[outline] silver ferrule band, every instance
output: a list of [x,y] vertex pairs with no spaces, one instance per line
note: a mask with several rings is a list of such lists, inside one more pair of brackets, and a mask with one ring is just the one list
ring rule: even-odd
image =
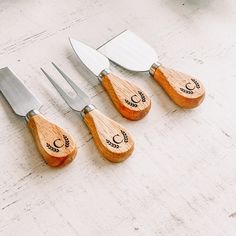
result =
[[154,75],[154,74],[157,68],[161,66],[161,63],[157,62],[155,64],[154,62],[149,71],[149,72],[153,77]]
[[85,107],[83,109],[80,113],[83,119],[84,119],[85,115],[95,109],[97,108],[93,105],[91,104],[89,105],[88,105]]
[[110,73],[109,69],[105,69],[99,74],[98,78],[101,83],[103,79],[103,78],[109,74]]
[[31,118],[36,115],[39,115],[41,113],[37,110],[32,110],[27,113],[25,118],[27,122],[31,119],[29,118]]

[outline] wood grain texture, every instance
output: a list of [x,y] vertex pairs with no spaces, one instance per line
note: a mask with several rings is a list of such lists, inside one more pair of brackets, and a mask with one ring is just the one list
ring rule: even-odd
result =
[[150,99],[143,90],[132,83],[122,79],[110,73],[110,74],[104,76],[102,80],[102,84],[106,90],[115,106],[120,113],[126,118],[130,120],[139,120],[143,118],[149,111],[151,107],[151,101]]
[[71,162],[75,157],[77,153],[77,148],[74,140],[68,133],[58,126],[50,122],[40,115],[35,115],[30,117],[28,121],[28,126],[33,136],[36,143],[37,147],[43,158],[48,165],[52,167],[60,167],[65,165]]
[[195,78],[192,77],[181,72],[161,66],[160,66],[155,70],[154,74],[154,78],[161,86],[173,101],[178,105],[183,108],[189,109],[194,108],[200,105],[204,99],[205,95],[205,90],[201,82]]
[[[0,67],[9,66],[42,103],[41,113],[50,120],[69,131],[78,145],[79,150],[76,160],[63,168],[51,168],[46,165],[35,146],[32,136],[23,120],[14,114],[0,93],[0,167],[0,235],[7,236],[18,235],[33,236],[124,236],[235,236],[236,228],[236,173],[235,157],[236,153],[236,63],[235,59],[236,51],[236,0],[147,0],[143,1],[125,0],[17,0],[1,0],[0,5]],[[152,77],[145,73],[131,73],[112,64],[112,71],[121,78],[126,78],[142,88],[152,100],[152,107],[146,117],[134,123],[123,118],[110,101],[101,83],[85,71],[74,54],[68,41],[68,36],[78,39],[95,48],[127,28],[133,31],[145,40],[158,52],[160,60],[163,64],[201,79],[206,89],[206,96],[204,101],[197,109],[185,110],[174,104]],[[60,77],[51,66],[51,61],[62,67],[85,92],[89,94],[97,108],[129,130],[135,138],[135,152],[125,162],[114,164],[104,159],[98,151],[88,128],[69,107],[41,73],[39,68],[43,67],[60,82]]]
[[126,160],[132,153],[134,149],[134,142],[132,137],[128,131],[123,127],[121,125],[102,114],[100,111],[95,109],[85,114],[84,120],[92,134],[95,143],[98,149],[105,158],[112,162],[120,162]]

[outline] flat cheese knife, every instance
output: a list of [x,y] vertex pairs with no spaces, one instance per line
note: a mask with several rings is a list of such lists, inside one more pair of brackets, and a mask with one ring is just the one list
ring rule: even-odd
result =
[[31,131],[39,151],[46,162],[49,166],[56,167],[64,165],[71,162],[76,156],[77,150],[75,143],[71,136],[61,128],[54,124],[46,120],[39,112],[41,104],[24,85],[12,72],[8,67],[0,69],[0,89],[2,93],[16,114],[26,118],[28,126]]
[[134,142],[131,136],[127,130],[119,124],[104,115],[95,108],[91,103],[90,99],[87,94],[78,87],[59,67],[52,63],[57,70],[68,83],[74,91],[75,91],[76,95],[72,97],[67,94],[41,67],[41,69],[44,74],[56,89],[68,105],[74,110],[80,112],[81,116],[88,127],[93,137],[95,143],[98,149],[105,158],[112,162],[119,162],[123,161],[129,157],[132,153],[134,149]]
[[201,104],[203,100],[205,95],[205,91],[203,86],[200,81],[193,77],[163,66],[158,62],[158,57],[154,49],[149,46],[149,45],[136,35],[130,31],[126,30],[103,45],[97,49],[112,61],[121,66],[129,70],[134,71],[149,71],[154,78],[161,86],[175,103],[181,107],[186,108],[192,108],[196,107]]
[[151,105],[151,101],[149,97],[138,87],[132,83],[122,79],[110,73],[109,68],[110,67],[108,59],[96,50],[90,47],[79,41],[70,38],[71,45],[77,55],[87,68],[94,74],[98,77],[111,99],[118,111],[126,118],[132,120],[138,120],[142,118],[147,114],[150,109]]

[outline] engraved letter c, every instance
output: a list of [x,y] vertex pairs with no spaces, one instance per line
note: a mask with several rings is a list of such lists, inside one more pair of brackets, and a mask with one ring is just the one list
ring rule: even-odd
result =
[[119,142],[119,138],[118,139],[118,141],[116,137],[119,137],[121,136],[118,134],[117,134],[113,136],[113,141],[117,144],[119,144],[123,142],[123,141],[122,137]]
[[60,144],[58,144],[58,142],[61,143],[61,139],[56,139],[53,143],[53,144],[56,148],[60,148],[64,146],[63,142],[60,146]]
[[141,101],[140,97],[139,100],[136,94],[131,97],[131,101],[135,103],[139,103]]
[[194,90],[195,89],[195,85],[192,87],[188,86],[191,85],[191,82],[189,82],[184,86],[189,90]]

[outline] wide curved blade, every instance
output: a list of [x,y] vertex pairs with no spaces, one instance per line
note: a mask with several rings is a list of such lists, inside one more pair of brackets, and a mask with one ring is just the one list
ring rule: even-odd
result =
[[154,49],[151,47],[144,41],[136,35],[130,31],[126,30],[103,45],[97,49],[112,61],[121,66],[129,70],[134,71],[149,71],[153,63],[158,62],[158,57]]

